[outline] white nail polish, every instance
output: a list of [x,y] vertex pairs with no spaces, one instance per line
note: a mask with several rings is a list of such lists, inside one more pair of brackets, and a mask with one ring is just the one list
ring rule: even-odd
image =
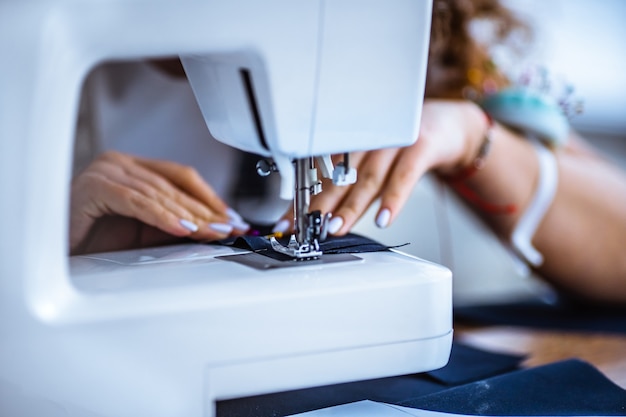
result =
[[250,225],[242,219],[237,219],[231,218],[228,223],[229,224],[234,228],[240,230],[248,230],[250,227]]
[[272,233],[284,233],[288,231],[290,224],[289,220],[283,219],[276,224],[272,230]]
[[344,223],[343,219],[340,217],[332,217],[328,224],[328,231],[330,234],[334,234],[338,232],[340,230]]
[[237,212],[233,209],[231,208],[227,208],[226,213],[230,220],[243,220],[243,217]]
[[386,208],[382,210],[381,210],[377,217],[375,221],[376,225],[380,228],[386,228],[388,225],[390,220],[391,214],[390,210]]
[[233,226],[229,224],[221,223],[210,223],[209,226],[211,229],[217,232],[225,234],[229,234],[233,231]]
[[180,219],[179,222],[181,226],[192,232],[194,232],[198,231],[199,227],[194,223],[188,220],[182,219]]

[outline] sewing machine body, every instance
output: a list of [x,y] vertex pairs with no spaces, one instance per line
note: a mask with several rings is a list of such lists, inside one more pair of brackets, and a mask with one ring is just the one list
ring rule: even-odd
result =
[[[148,384],[152,393],[140,409],[160,410],[150,415],[203,415],[197,407],[214,401],[338,382],[425,371],[445,365],[451,341],[450,272],[441,266],[392,252],[358,254],[360,260],[319,266],[305,262],[300,266],[263,271],[223,260],[220,256],[232,256],[246,251],[214,245],[187,244],[169,247],[75,257],[71,261],[73,285],[85,294],[85,300],[67,315],[73,321],[85,320],[96,334],[79,335],[79,349],[90,352],[88,356],[74,359],[87,362],[80,366],[86,377],[94,370],[89,358],[107,357],[112,367],[97,378],[113,385],[100,400],[107,405],[110,415],[134,415],[111,400],[136,387]],[[115,381],[121,375],[129,375],[124,381]]]
[[[215,257],[233,255],[233,249],[208,245],[177,246],[67,259],[69,185],[73,141],[81,84],[90,69],[102,61],[182,55],[191,59],[244,57],[254,81],[267,147],[254,148],[259,136],[244,144],[238,140],[258,131],[239,87],[225,92],[221,99],[234,101],[207,123],[229,144],[284,159],[379,147],[384,137],[386,147],[410,143],[419,124],[431,1],[400,0],[390,8],[388,0],[344,0],[301,2],[286,0],[172,1],[109,0],[105,1],[37,0],[0,2],[0,52],[5,60],[0,75],[0,192],[3,197],[0,224],[0,414],[13,416],[213,416],[215,400],[311,386],[423,371],[445,365],[451,344],[451,277],[448,269],[394,252],[362,254],[360,261],[259,271]],[[380,74],[358,65],[375,63],[356,60],[354,83],[325,84],[326,77],[345,71],[339,66],[317,71],[321,39],[328,43],[342,33],[320,32],[324,20],[331,28],[336,19],[346,19],[358,10],[349,26],[359,38],[381,21],[382,32],[400,43],[378,44],[374,35],[361,45],[383,50],[391,45],[415,52],[385,88],[371,83],[371,94],[362,91],[368,73],[372,82]],[[349,108],[366,96],[379,106],[367,105]],[[390,102],[390,90],[407,99]],[[333,103],[333,88],[346,98]],[[380,70],[386,73],[401,62]],[[403,94],[407,85],[415,91]]]

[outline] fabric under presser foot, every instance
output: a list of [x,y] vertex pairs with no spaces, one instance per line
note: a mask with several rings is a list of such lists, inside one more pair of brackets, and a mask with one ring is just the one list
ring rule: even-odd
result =
[[[251,251],[251,253],[218,257],[223,260],[241,263],[254,268],[263,270],[276,268],[295,267],[303,265],[320,264],[353,261],[361,259],[351,254],[360,253],[385,251],[405,245],[393,246],[387,246],[365,237],[355,234],[348,234],[344,236],[331,237],[321,243],[320,248],[324,255],[317,259],[302,261],[276,251],[271,246],[270,239],[260,236],[244,236],[220,241],[221,244]],[[287,239],[280,242],[287,245]]]

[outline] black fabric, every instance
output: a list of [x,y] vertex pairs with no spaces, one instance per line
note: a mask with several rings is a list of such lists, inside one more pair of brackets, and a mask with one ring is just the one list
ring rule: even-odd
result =
[[514,303],[497,305],[486,305],[454,308],[455,321],[459,323],[510,325],[546,329],[603,332],[626,334],[626,308],[615,306],[603,306],[595,304],[586,304],[567,301],[562,301],[551,304],[540,301],[526,301]]
[[463,345],[454,343],[448,365],[440,370],[423,373],[333,385],[257,396],[217,402],[217,415],[221,417],[245,417],[284,416],[367,399],[375,401],[399,404],[414,398],[432,393],[438,392],[462,382],[476,381],[489,376],[507,372],[518,367],[523,357],[483,351]]
[[458,414],[511,416],[515,415],[536,416],[581,416],[586,415],[609,416],[626,416],[626,392],[606,378],[592,366],[580,360],[572,359],[535,368],[517,371],[446,390],[438,393],[417,397],[399,404],[409,407]]
[[[344,236],[332,236],[320,243],[320,249],[325,254],[341,254],[360,253],[384,251],[404,245],[390,247],[379,243],[375,241],[357,234],[350,233]],[[221,241],[222,244],[253,251],[263,255],[271,257],[278,260],[290,260],[294,259],[287,255],[274,251],[268,238],[261,236],[250,236],[247,235]],[[278,240],[286,246],[288,242],[288,239]]]

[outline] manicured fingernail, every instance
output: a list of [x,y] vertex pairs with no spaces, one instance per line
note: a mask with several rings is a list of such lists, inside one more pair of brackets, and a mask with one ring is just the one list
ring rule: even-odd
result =
[[236,229],[245,231],[249,229],[250,225],[242,219],[239,219],[231,218],[228,223]]
[[180,219],[179,222],[183,227],[192,232],[194,232],[198,231],[199,227],[194,223],[188,220],[182,219]]
[[276,224],[272,230],[273,233],[284,233],[288,231],[290,224],[289,220],[283,219]]
[[376,218],[375,222],[376,224],[379,228],[386,228],[388,225],[390,220],[391,214],[390,210],[386,208],[381,210]]
[[221,223],[210,223],[209,226],[211,229],[217,232],[225,234],[229,234],[233,231],[233,226],[229,224]]
[[233,209],[231,208],[227,208],[226,213],[230,220],[243,220],[243,217],[237,212]]
[[328,224],[328,233],[333,234],[337,233],[340,230],[344,223],[343,219],[340,217],[332,217]]

